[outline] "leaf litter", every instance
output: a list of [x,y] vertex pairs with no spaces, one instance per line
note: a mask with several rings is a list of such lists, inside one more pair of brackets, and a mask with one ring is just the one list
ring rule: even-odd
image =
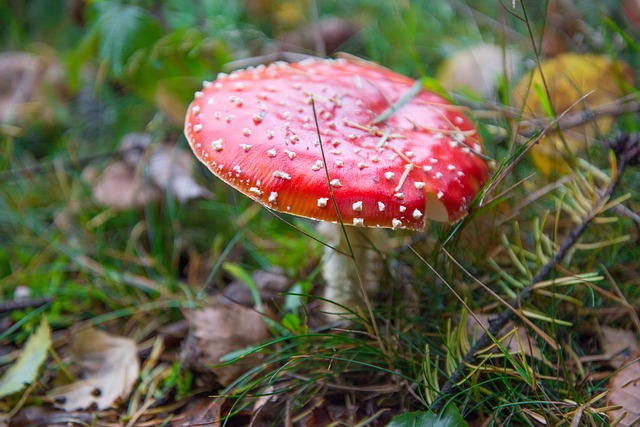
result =
[[137,344],[131,339],[115,335],[90,327],[74,333],[71,348],[72,359],[74,367],[79,369],[79,380],[52,390],[48,396],[54,400],[55,406],[70,412],[76,410],[82,410],[94,407],[99,410],[109,409],[119,399],[126,399],[131,392],[140,372],[140,363]]

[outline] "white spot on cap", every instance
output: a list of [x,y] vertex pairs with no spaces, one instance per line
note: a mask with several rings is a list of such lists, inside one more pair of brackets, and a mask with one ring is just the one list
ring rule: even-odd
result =
[[434,164],[438,163],[438,159],[436,158],[431,158],[430,161],[433,165]]
[[276,155],[276,150],[274,149],[271,149],[267,150],[267,155],[270,157],[275,157]]
[[423,170],[426,172],[430,172],[433,168],[432,166],[428,165],[424,166],[423,165]]
[[243,128],[243,130],[242,131],[245,136],[248,136],[252,134],[252,131],[251,130],[247,128]]
[[255,123],[259,123],[263,121],[264,117],[264,113],[254,113],[253,116],[253,120]]
[[317,160],[311,168],[314,172],[315,171],[322,169],[323,165],[323,162],[321,160]]
[[327,198],[319,198],[317,201],[317,206],[323,208],[321,207],[326,207],[329,199]]
[[363,207],[363,203],[362,201],[358,201],[358,202],[353,203],[352,207],[354,211],[362,211]]
[[398,192],[394,194],[395,197],[401,200],[404,199],[404,193],[400,192]]
[[341,187],[342,185],[338,179],[334,179],[330,181],[330,185],[333,187]]
[[395,218],[393,218],[392,221],[392,229],[394,230],[399,227],[402,226],[402,221],[399,220]]
[[291,113],[288,111],[287,111],[282,114],[282,118],[286,120],[290,120],[291,116]]
[[296,157],[296,153],[292,151],[286,150],[285,151],[285,152],[290,159],[292,160]]
[[277,178],[281,178],[286,180],[290,180],[291,178],[291,177],[288,173],[276,170],[273,174],[273,176]]
[[242,82],[238,82],[234,85],[234,89],[240,91],[242,91],[245,87],[244,83]]
[[212,96],[210,96],[207,100],[207,104],[209,105],[213,105],[215,101],[214,97]]
[[464,119],[460,116],[456,116],[454,120],[456,124],[462,124],[464,121]]
[[414,184],[415,188],[419,190],[423,189],[425,187],[425,183],[420,181],[415,181]]
[[451,171],[452,171],[456,169],[455,165],[449,164],[447,167],[448,170]]
[[200,112],[201,108],[199,105],[194,105],[192,108],[192,113],[194,114],[198,114]]
[[443,176],[444,175],[440,172],[438,172],[435,174],[435,178],[438,179],[442,178]]
[[386,179],[390,181],[394,179],[395,173],[390,171],[388,171],[384,173]]
[[238,174],[242,173],[241,172],[241,169],[239,165],[235,165],[237,166],[234,166],[233,171],[234,171]]
[[268,201],[271,203],[276,203],[277,201],[278,193],[276,192],[271,192],[269,196]]
[[240,144],[240,147],[244,150],[242,151],[248,152],[251,148],[252,146],[248,144]]
[[386,207],[384,203],[382,202],[378,202],[377,205],[378,203],[378,208],[380,212],[383,212],[384,211]]
[[354,218],[353,221],[353,225],[356,226],[364,226],[364,218]]
[[211,147],[216,151],[220,151],[222,150],[222,146],[223,140],[220,138],[211,142]]
[[193,127],[194,132],[200,132],[202,130],[203,126],[202,124],[194,124]]
[[360,162],[357,164],[358,168],[363,169],[368,167],[364,162]]
[[440,199],[444,196],[444,193],[441,191],[440,190],[437,194],[437,198]]
[[412,158],[416,156],[414,152],[412,151],[408,151],[404,154],[409,158]]
[[268,130],[267,133],[268,140],[269,139],[273,139],[275,135],[275,134],[272,130]]
[[339,160],[335,162],[336,166],[339,167],[344,167],[344,162],[340,160]]
[[196,91],[194,95],[195,98],[198,98],[202,96],[203,94],[203,92],[201,91]]
[[416,209],[415,209],[412,214],[413,218],[417,220],[423,216],[422,212],[420,210]]
[[225,117],[225,121],[228,123],[229,123],[233,120],[235,116],[231,114],[227,114]]
[[249,187],[249,192],[250,192],[257,195],[258,196],[260,196],[264,193],[261,190],[256,187],[251,187],[250,189]]
[[401,206],[400,205],[399,210],[401,213],[405,212],[407,208],[405,207],[407,206]]

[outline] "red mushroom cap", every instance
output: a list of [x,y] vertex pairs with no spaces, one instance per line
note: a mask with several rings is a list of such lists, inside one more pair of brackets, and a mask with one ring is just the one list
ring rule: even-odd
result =
[[[373,120],[413,89],[415,81],[374,64],[339,60],[308,60],[295,64],[278,63],[221,75],[213,82],[206,82],[189,108],[186,117],[185,134],[196,156],[218,177],[246,195],[273,210],[324,221],[339,221],[330,194],[330,185],[344,224],[422,230],[427,218],[454,223],[465,215],[472,201],[489,176],[487,163],[477,154],[482,151],[482,143],[472,122],[455,106],[436,94],[421,90],[383,121]],[[312,105],[313,98],[321,139],[317,134]],[[319,139],[326,159],[325,165]]]

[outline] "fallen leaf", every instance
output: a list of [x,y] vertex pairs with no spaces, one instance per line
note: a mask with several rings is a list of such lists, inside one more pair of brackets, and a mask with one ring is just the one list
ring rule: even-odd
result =
[[23,348],[18,358],[6,371],[0,380],[0,398],[19,392],[27,385],[32,383],[37,377],[40,369],[46,359],[47,353],[51,344],[51,331],[46,318],[43,317],[39,327],[31,334]]
[[118,398],[123,399],[129,395],[138,377],[140,366],[137,344],[132,340],[124,337],[116,336],[90,327],[73,334],[72,351],[73,362],[81,369],[81,379],[73,383],[54,389],[49,393],[49,397],[53,398],[55,405],[67,411],[82,410],[94,406],[99,410],[107,409],[113,405]]
[[195,346],[200,356],[200,362],[205,365],[211,365],[211,370],[218,376],[219,382],[223,385],[227,385],[240,374],[260,363],[260,355],[255,353],[242,358],[228,365],[218,366],[222,361],[222,357],[228,354],[257,344],[271,337],[263,316],[254,310],[235,304],[218,304],[214,306],[197,310],[192,315],[192,320],[196,342]]
[[616,329],[611,327],[603,326],[601,328],[600,343],[609,364],[616,369],[620,368],[629,357],[634,354],[640,354],[640,348],[635,331]]
[[178,201],[183,202],[197,198],[205,197],[211,197],[210,192],[196,183],[192,176],[192,172],[195,158],[192,154],[167,144],[163,144],[153,151],[149,160],[148,169],[150,177],[157,186],[161,189],[170,192]]
[[[498,334],[496,338],[501,341],[502,345],[511,353],[521,353],[539,360],[545,360],[533,337],[529,336],[526,328],[516,326],[510,321]],[[469,315],[466,322],[467,335],[471,341],[484,333],[484,329],[489,327],[489,320],[495,316],[479,314],[474,317]],[[514,329],[516,330],[515,334],[510,335],[507,339],[502,339]],[[485,328],[481,328],[476,319],[477,318]],[[498,351],[496,348],[494,351]]]
[[608,386],[607,404],[611,406],[616,405],[622,406],[621,408],[610,411],[609,416],[611,421],[620,419],[616,426],[624,427],[633,425],[637,425],[640,420],[640,362],[637,358],[628,361],[611,379]]
[[486,99],[496,98],[499,80],[506,75],[511,77],[517,74],[521,58],[515,51],[491,44],[480,44],[473,47],[459,51],[447,59],[439,68],[436,79],[446,90],[465,90],[470,91]]
[[[614,64],[606,55],[567,53],[542,62],[532,73],[523,77],[515,88],[513,93],[515,106],[523,106],[524,119],[536,118],[550,120],[547,109],[550,105],[558,116],[569,109],[571,113],[576,113],[614,102],[624,95],[621,84],[633,82],[633,72],[630,67],[620,61]],[[533,161],[542,173],[548,176],[568,170],[562,155],[574,154],[585,148],[587,143],[595,138],[600,133],[605,133],[610,130],[614,122],[612,117],[600,116],[592,121],[563,130],[564,143],[559,135],[552,133],[542,138],[532,150]],[[545,81],[548,89],[548,98],[545,89]],[[534,129],[539,129],[539,125],[534,125]]]
[[459,427],[468,426],[456,406],[452,404],[448,404],[438,415],[432,412],[427,412],[421,411],[411,412],[395,416],[389,424],[387,424],[387,427],[412,427],[421,426],[444,427]]
[[140,208],[151,202],[159,200],[160,196],[160,192],[156,187],[145,181],[143,176],[123,161],[112,162],[97,179],[93,185],[93,198],[100,204],[120,210]]

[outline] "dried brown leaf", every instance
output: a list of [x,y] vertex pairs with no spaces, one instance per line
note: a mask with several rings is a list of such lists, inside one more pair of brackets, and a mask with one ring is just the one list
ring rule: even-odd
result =
[[221,357],[233,352],[259,343],[267,339],[270,335],[269,330],[262,315],[254,310],[235,304],[218,304],[212,307],[197,310],[193,313],[192,318],[196,343],[196,348],[204,365],[212,365],[211,369],[218,377],[220,383],[226,385],[238,376],[260,362],[259,356],[255,354],[249,355],[231,364],[222,366],[213,366],[221,363]]
[[629,357],[633,354],[640,354],[640,348],[636,334],[633,331],[617,329],[611,327],[603,326],[601,329],[601,345],[610,365],[614,368],[620,368]]
[[93,187],[93,197],[100,204],[117,209],[126,209],[139,208],[150,202],[160,199],[160,192],[156,187],[145,183],[141,174],[137,174],[135,170],[122,161],[118,161],[109,165],[95,183]]
[[140,368],[137,345],[133,340],[123,337],[116,336],[93,328],[87,328],[74,333],[72,345],[72,353],[73,359],[81,371],[81,379],[68,385],[60,387],[51,391],[49,396],[54,399],[56,406],[68,411],[87,409],[94,406],[99,410],[107,409],[113,405],[118,398],[123,399],[129,395],[138,376]]
[[210,196],[210,192],[196,183],[192,176],[192,172],[194,164],[194,156],[190,153],[167,144],[163,144],[157,149],[153,151],[149,160],[148,168],[150,177],[159,188],[170,192],[178,201],[183,202],[197,198]]
[[640,424],[640,361],[636,358],[628,361],[612,378],[608,387],[609,392],[607,396],[608,405],[618,405],[622,408],[610,411],[609,416],[611,421],[621,419],[616,426],[624,427]]

